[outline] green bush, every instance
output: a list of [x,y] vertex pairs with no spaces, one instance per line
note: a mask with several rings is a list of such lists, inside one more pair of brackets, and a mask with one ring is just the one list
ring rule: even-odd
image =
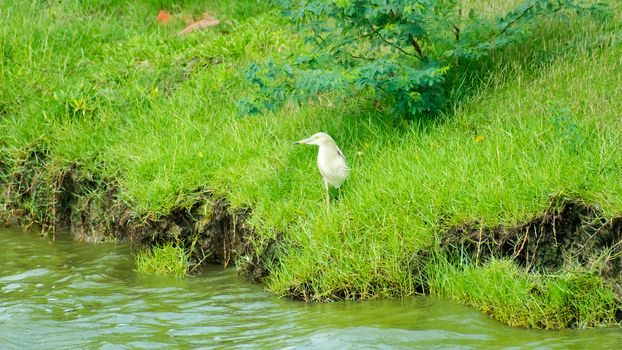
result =
[[241,101],[242,112],[251,114],[273,109],[290,100],[298,102],[327,93],[339,91],[341,96],[364,92],[390,106],[399,115],[410,116],[422,113],[439,111],[446,104],[449,89],[468,66],[467,62],[478,60],[496,50],[528,38],[537,19],[574,12],[578,14],[597,13],[605,14],[607,7],[603,2],[575,0],[526,0],[500,17],[489,16],[485,11],[472,8],[458,0],[276,0],[284,9],[283,13],[297,23],[308,46],[307,52],[303,55],[261,65],[252,63],[246,72],[246,78],[258,86],[258,93],[250,100]]

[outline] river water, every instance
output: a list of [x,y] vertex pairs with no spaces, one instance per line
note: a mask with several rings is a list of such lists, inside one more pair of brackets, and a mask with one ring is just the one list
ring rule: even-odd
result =
[[440,348],[585,349],[622,349],[622,328],[604,329],[550,331],[515,329],[493,321],[478,311],[431,297],[415,297],[396,300],[333,303],[329,304],[305,303],[278,298],[265,291],[261,285],[247,283],[232,270],[214,267],[195,277],[184,279],[143,276],[133,272],[133,262],[128,245],[111,243],[95,245],[75,242],[61,235],[55,242],[15,229],[0,229],[0,349],[127,349],[154,348],[171,349],[204,348],[326,349],[413,348],[429,349]]

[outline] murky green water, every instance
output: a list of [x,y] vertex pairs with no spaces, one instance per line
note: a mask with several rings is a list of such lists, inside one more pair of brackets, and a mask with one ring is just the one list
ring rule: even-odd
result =
[[535,349],[598,348],[609,349],[620,348],[622,341],[622,329],[576,330],[556,332],[513,329],[491,320],[474,310],[429,297],[415,297],[402,300],[321,304],[308,304],[277,298],[264,291],[262,286],[247,283],[233,271],[215,267],[197,277],[182,280],[141,276],[133,272],[133,263],[128,245],[120,244],[84,245],[58,236],[56,243],[16,230],[0,229],[0,349],[68,349],[171,348],[308,348],[317,349],[406,348],[530,348]]

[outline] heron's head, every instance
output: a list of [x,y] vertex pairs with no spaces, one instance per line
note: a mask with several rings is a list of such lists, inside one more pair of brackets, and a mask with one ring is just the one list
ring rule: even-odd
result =
[[334,144],[334,142],[332,138],[327,134],[323,132],[318,132],[310,137],[306,139],[305,139],[295,142],[295,144],[302,144],[319,145],[317,146]]

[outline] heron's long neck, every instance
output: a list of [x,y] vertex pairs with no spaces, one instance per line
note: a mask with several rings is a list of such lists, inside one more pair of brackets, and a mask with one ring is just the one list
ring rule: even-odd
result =
[[318,158],[325,157],[334,157],[338,152],[337,146],[333,145],[332,147],[328,145],[319,145]]

